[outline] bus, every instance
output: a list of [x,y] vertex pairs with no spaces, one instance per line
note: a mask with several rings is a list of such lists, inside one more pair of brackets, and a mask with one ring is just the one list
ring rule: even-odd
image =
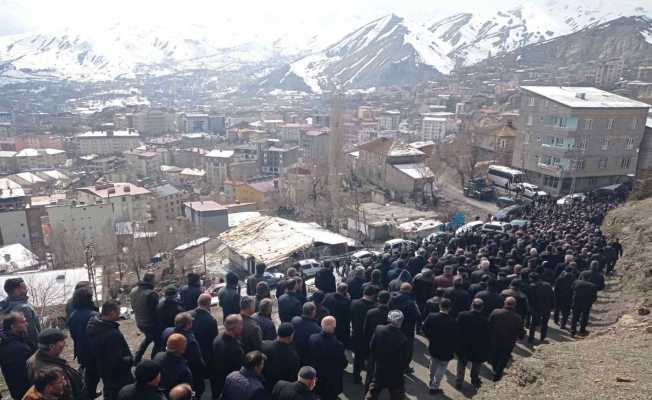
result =
[[487,175],[488,181],[494,185],[502,187],[506,189],[512,189],[516,185],[520,183],[524,182],[525,174],[521,171],[511,168],[505,166],[497,165],[489,165]]

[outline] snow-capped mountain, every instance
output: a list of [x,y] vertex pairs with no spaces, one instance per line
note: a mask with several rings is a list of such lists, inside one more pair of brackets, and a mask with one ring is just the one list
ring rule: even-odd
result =
[[348,88],[366,88],[376,86],[398,84],[410,84],[449,73],[453,67],[453,62],[446,54],[450,47],[441,47],[433,34],[419,25],[409,25],[404,19],[392,14],[374,21],[356,30],[322,51],[309,55],[274,72],[261,82],[261,86],[293,90],[303,90],[318,93],[324,89],[337,87]]
[[525,2],[512,9],[496,11],[493,15],[466,13],[458,13],[437,21],[429,26],[429,30],[441,41],[450,46],[451,50],[448,55],[459,65],[472,65],[490,56],[514,50],[521,47],[578,31],[582,29],[615,19],[622,16],[643,15],[652,15],[652,5],[638,0],[613,2],[601,1],[591,4],[554,0],[549,0],[543,5],[538,5],[532,2]]

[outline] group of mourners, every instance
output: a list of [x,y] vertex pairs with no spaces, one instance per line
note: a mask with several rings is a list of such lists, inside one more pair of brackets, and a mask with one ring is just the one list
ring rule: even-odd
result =
[[[434,395],[442,393],[441,384],[451,360],[457,359],[455,387],[462,390],[469,367],[471,384],[478,389],[482,383],[480,373],[485,361],[491,366],[494,380],[500,380],[518,342],[526,339],[532,345],[545,342],[551,316],[557,326],[573,335],[586,335],[591,309],[623,250],[617,239],[608,240],[599,228],[605,215],[615,204],[604,201],[588,201],[562,205],[541,200],[526,207],[521,217],[529,222],[505,233],[479,230],[437,236],[433,241],[423,240],[417,249],[405,248],[395,254],[384,253],[366,265],[347,266],[348,276],[337,279],[335,263],[325,262],[315,277],[315,291],[308,289],[297,263],[272,290],[264,278],[265,264],[256,264],[256,273],[246,279],[245,295],[236,274],[227,272],[225,285],[217,294],[221,314],[212,305],[212,296],[203,290],[199,274],[189,273],[185,287],[166,286],[159,296],[154,273],[147,273],[128,296],[142,340],[134,354],[120,329],[121,305],[113,300],[105,301],[98,310],[89,285],[80,282],[66,308],[68,331],[73,343],[77,369],[61,355],[69,337],[60,329],[41,329],[39,318],[28,300],[26,283],[20,278],[7,279],[4,286],[7,297],[1,304],[0,366],[13,400],[90,400],[102,396],[107,400],[198,400],[209,388],[212,399],[235,400],[262,400],[337,399],[344,387],[345,371],[349,364],[348,351],[352,353],[352,384],[364,385],[365,399],[376,399],[386,389],[393,400],[405,398],[405,376],[410,374],[418,334],[426,340],[429,363],[429,392]],[[151,344],[150,357],[144,357]]]

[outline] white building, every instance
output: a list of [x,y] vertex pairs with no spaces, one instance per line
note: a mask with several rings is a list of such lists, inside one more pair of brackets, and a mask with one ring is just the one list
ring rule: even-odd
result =
[[80,154],[90,154],[107,155],[111,154],[122,153],[128,150],[132,150],[141,145],[140,134],[134,130],[123,130],[121,131],[107,130],[105,131],[89,131],[75,136],[75,141],[79,148]]
[[421,134],[421,141],[429,141],[438,142],[442,140],[446,135],[447,119],[439,117],[425,117],[422,119]]
[[25,171],[35,169],[50,169],[55,168],[64,164],[66,160],[66,153],[64,150],[47,148],[45,149],[41,149],[25,148],[15,154],[16,164],[19,171]]
[[25,210],[4,211],[0,213],[0,244],[1,246],[19,243],[28,248],[31,248],[31,244],[29,230]]
[[387,110],[382,113],[378,118],[378,126],[379,130],[398,130],[400,122],[401,113],[397,110]]
[[112,211],[115,221],[145,221],[149,220],[149,203],[151,192],[145,188],[134,185],[130,183],[109,183],[105,184],[98,184],[94,186],[80,188],[76,190],[77,201],[86,204],[96,204],[100,202],[113,205]]

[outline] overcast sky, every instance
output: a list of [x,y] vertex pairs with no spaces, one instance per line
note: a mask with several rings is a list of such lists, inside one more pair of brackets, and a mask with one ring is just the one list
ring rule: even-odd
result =
[[[375,18],[391,13],[413,19],[425,20],[444,17],[458,11],[480,11],[486,8],[487,1],[469,0],[444,1],[429,0],[216,0],[34,0],[0,0],[0,35],[68,26],[95,29],[105,24],[118,22],[164,25],[172,23],[191,23],[203,25],[212,25],[227,20],[250,30],[253,22],[258,27],[279,24],[287,24],[297,20],[313,24],[349,23],[361,25]],[[496,9],[515,4],[516,0],[491,0],[491,8]]]

